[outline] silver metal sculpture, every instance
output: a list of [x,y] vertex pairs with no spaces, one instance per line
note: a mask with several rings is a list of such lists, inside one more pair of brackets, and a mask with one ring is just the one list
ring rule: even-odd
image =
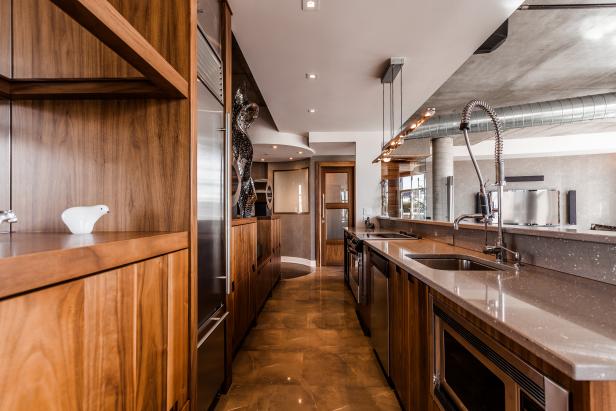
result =
[[239,176],[240,192],[237,204],[239,209],[239,216],[243,218],[252,216],[257,196],[253,181],[251,177],[251,170],[253,158],[253,147],[248,137],[247,131],[259,114],[259,108],[257,104],[249,102],[245,94],[242,89],[238,89],[235,94],[233,104],[233,123],[232,127],[233,137],[233,157]]

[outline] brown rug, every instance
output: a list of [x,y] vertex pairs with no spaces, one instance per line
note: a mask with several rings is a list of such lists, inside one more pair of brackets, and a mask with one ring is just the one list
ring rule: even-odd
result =
[[292,263],[287,263],[283,262],[281,265],[281,279],[291,279],[301,277],[309,274],[314,271],[314,268],[305,265]]

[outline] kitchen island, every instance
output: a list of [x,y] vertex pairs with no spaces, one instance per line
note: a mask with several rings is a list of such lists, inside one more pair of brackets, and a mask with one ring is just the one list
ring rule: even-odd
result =
[[[443,330],[464,328],[462,333],[477,344],[469,349],[480,358],[490,358],[495,355],[513,368],[529,368],[529,374],[546,378],[545,392],[537,394],[534,400],[538,407],[546,407],[553,398],[547,381],[567,396],[570,410],[616,410],[616,347],[616,286],[526,264],[517,269],[511,266],[497,265],[492,258],[480,253],[430,240],[370,240],[365,242],[367,246],[367,270],[374,281],[375,271],[370,262],[383,256],[390,264],[384,276],[388,278],[389,348],[390,377],[404,405],[422,398],[438,410],[439,396],[452,388],[444,389],[442,361],[446,354],[438,350],[445,346],[442,338]],[[470,270],[432,268],[419,261],[428,257],[432,260],[446,258],[462,258],[486,265],[484,270],[480,265]],[[522,406],[523,400],[508,394],[507,406]],[[478,347],[491,347],[483,355]],[[518,382],[518,392],[525,392]],[[422,401],[417,406],[426,407]]]

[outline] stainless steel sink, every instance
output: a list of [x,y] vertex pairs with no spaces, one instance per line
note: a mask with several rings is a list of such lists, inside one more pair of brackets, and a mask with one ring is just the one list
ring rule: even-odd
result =
[[379,238],[392,239],[414,239],[417,237],[398,233],[373,233],[375,234],[371,234],[371,236]]
[[503,269],[484,264],[470,259],[458,257],[418,257],[408,253],[407,256],[418,262],[431,268],[439,270],[460,271],[503,271]]

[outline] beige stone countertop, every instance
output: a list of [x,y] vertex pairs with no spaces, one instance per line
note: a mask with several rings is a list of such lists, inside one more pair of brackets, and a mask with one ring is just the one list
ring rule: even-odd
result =
[[559,272],[524,264],[517,273],[512,267],[510,271],[449,271],[433,269],[413,260],[406,255],[464,255],[486,260],[494,260],[483,254],[429,240],[368,240],[364,243],[376,250],[429,286],[551,364],[572,378],[581,381],[604,380],[616,380],[616,286],[606,284]]

